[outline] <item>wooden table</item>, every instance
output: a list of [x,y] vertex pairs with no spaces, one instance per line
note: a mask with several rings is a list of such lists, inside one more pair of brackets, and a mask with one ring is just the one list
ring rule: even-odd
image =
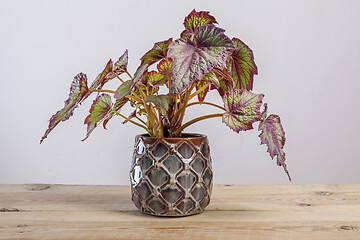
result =
[[130,199],[130,186],[89,186],[67,185],[0,185],[0,239],[59,239],[64,240],[87,239],[165,239],[169,240],[178,239],[240,239],[244,240],[251,239],[262,240],[275,239],[279,240],[306,239],[333,240],[360,239],[360,185],[291,185],[218,185],[214,186],[211,202],[204,213],[192,216],[179,218],[163,217],[155,217],[142,214],[134,207]]

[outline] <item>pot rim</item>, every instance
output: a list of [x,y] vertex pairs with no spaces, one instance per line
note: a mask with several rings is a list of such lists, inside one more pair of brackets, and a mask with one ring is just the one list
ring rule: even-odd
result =
[[136,138],[143,137],[143,138],[152,139],[165,139],[163,140],[172,139],[198,139],[207,138],[207,136],[203,134],[195,133],[184,133],[179,137],[150,137],[149,134],[140,134],[136,135]]

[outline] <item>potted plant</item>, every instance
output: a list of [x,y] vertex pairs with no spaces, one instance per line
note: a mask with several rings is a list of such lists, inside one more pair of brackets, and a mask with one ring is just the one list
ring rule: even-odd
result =
[[[65,102],[65,106],[50,118],[48,128],[40,142],[41,143],[60,122],[68,120],[73,114],[75,108],[93,93],[97,94],[86,118],[87,134],[83,140],[87,139],[94,129],[101,123],[105,129],[108,121],[116,115],[143,129],[147,133],[136,136],[130,175],[133,203],[144,213],[161,216],[183,216],[202,212],[209,203],[212,186],[212,172],[209,145],[206,136],[199,134],[185,134],[184,129],[193,124],[206,119],[220,117],[224,123],[236,133],[253,129],[254,122],[259,122],[261,144],[266,144],[271,158],[277,157],[277,164],[283,167],[290,180],[290,176],[286,168],[284,151],[285,135],[280,119],[278,115],[267,115],[267,104],[262,102],[264,95],[253,93],[253,78],[257,71],[252,50],[243,42],[236,38],[231,39],[225,35],[224,30],[218,27],[216,19],[207,12],[193,10],[184,20],[185,29],[178,40],[171,39],[155,43],[152,49],[145,53],[141,59],[141,63],[133,76],[127,71],[128,55],[127,50],[115,63],[110,59],[103,70],[88,87],[86,74],[80,73],[76,75],[71,85],[69,97]],[[186,109],[197,105],[208,105],[218,109],[220,113],[200,116],[184,123]],[[208,91],[217,91],[223,102],[223,106],[205,101]],[[113,79],[118,80],[120,85],[116,90],[103,90],[104,84]],[[130,116],[124,116],[120,111],[126,104],[134,109]],[[264,111],[260,111],[263,104]]]

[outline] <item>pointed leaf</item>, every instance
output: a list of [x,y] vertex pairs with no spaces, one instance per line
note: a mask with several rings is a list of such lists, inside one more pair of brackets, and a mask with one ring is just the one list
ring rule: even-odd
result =
[[73,82],[72,80],[69,96],[67,100],[65,102],[65,106],[50,118],[48,128],[43,136],[40,141],[41,144],[44,139],[48,137],[48,135],[61,121],[65,121],[67,120],[73,115],[74,109],[78,107],[78,103],[86,96],[88,92],[87,79],[86,75],[82,73],[77,74],[74,79]]
[[224,106],[227,111],[223,115],[223,122],[228,126],[234,131],[238,133],[242,131],[253,129],[253,123],[262,119],[260,108],[262,104],[263,94],[254,94],[249,91],[245,90],[239,90],[235,89],[227,93],[223,96]]
[[130,93],[135,84],[138,82],[144,73],[148,66],[148,64],[146,64],[144,65],[139,67],[135,73],[134,76],[135,77],[131,80],[126,81],[118,87],[118,88],[115,92],[114,97],[118,100],[119,100],[123,98]]
[[123,98],[130,93],[134,85],[134,84],[132,80],[128,80],[121,84],[115,92],[114,97],[115,99],[119,100]]
[[[113,72],[119,75],[123,73],[127,70],[128,56],[128,50],[125,51],[125,52],[113,66],[113,63],[111,59],[110,59],[102,72],[98,74],[98,75],[92,84],[90,88],[93,89],[102,89],[103,86],[109,81],[116,77],[113,73]],[[86,97],[90,95],[91,93],[90,91]]]
[[165,41],[159,42],[158,42],[154,44],[153,48],[143,55],[140,60],[141,60],[141,66],[148,64],[149,66],[158,61],[164,58],[166,58],[167,54],[168,48],[172,41],[172,38],[169,39]]
[[254,75],[258,73],[257,71],[257,67],[254,61],[253,51],[244,43],[240,40],[236,38],[232,39],[237,49],[229,56],[227,62],[227,66],[235,83],[235,88],[240,89],[253,90],[253,81]]
[[259,136],[261,140],[261,144],[266,144],[268,148],[268,151],[272,159],[277,156],[277,166],[283,166],[284,170],[288,176],[288,177],[291,182],[291,178],[287,169],[285,162],[285,153],[283,150],[286,138],[285,137],[285,133],[282,126],[280,118],[278,115],[271,115],[266,118],[267,110],[267,104],[264,104],[265,108],[263,115],[263,120],[264,121],[260,122],[258,130],[261,132]]
[[147,96],[145,99],[146,102],[151,102],[158,106],[162,109],[166,111],[168,110],[169,106],[169,96],[167,95],[149,95],[151,96]]
[[138,82],[146,71],[149,65],[150,64],[144,64],[146,65],[141,65],[137,70],[134,75],[133,80],[133,82],[134,84]]
[[104,85],[107,82],[113,78],[114,77],[110,77],[111,73],[113,69],[113,63],[111,59],[110,59],[102,72],[98,74],[98,75],[94,81],[91,85],[90,89],[101,89]]
[[[205,87],[205,90],[201,91],[197,96],[199,101],[202,102],[203,102],[206,96],[209,91],[209,85],[206,89]],[[202,88],[203,86],[207,84],[206,82],[202,81],[198,81],[196,84],[196,90],[198,90]]]
[[148,83],[152,86],[159,86],[165,84],[167,81],[166,75],[165,74],[154,71],[151,71],[148,76]]
[[114,65],[113,70],[117,75],[119,75],[123,73],[127,70],[128,60],[128,50],[125,51],[125,52]]
[[181,33],[181,37],[190,37],[194,34],[196,29],[201,26],[206,25],[213,24],[217,23],[217,22],[214,17],[210,15],[208,11],[202,11],[198,12],[194,9],[185,19],[184,21],[184,25],[186,29]]
[[[113,78],[115,77],[112,73],[113,67],[113,63],[111,59],[110,59],[106,65],[104,69],[101,73],[100,72],[92,83],[90,87],[90,89],[102,89],[103,86],[109,81]],[[80,103],[81,103],[88,97],[93,93],[90,91],[89,91]]]
[[195,30],[194,41],[192,41],[186,38],[182,38],[175,41],[169,46],[168,55],[173,61],[173,77],[171,89],[171,94],[176,95],[178,94],[190,85],[196,80],[200,80],[215,67],[222,68],[225,64],[228,56],[234,48],[234,46],[230,39],[225,35],[223,30],[210,25],[200,26]]
[[[117,112],[121,110],[120,109],[129,101],[127,98],[123,98],[121,99],[116,101],[114,105],[112,110],[113,110]],[[109,120],[113,117],[115,113],[112,111],[111,110],[103,122],[103,128],[106,129],[106,126]]]
[[87,132],[86,136],[82,141],[86,140],[99,123],[105,119],[111,111],[112,109],[112,105],[111,96],[103,93],[103,94],[96,96],[98,97],[94,100],[92,105],[89,111],[90,113],[86,118],[83,124],[87,124]]

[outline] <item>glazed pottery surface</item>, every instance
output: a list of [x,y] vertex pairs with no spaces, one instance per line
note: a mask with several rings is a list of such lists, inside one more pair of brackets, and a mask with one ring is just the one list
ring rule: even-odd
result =
[[130,173],[132,200],[135,205],[141,212],[152,215],[161,216],[186,216],[202,212],[209,203],[212,189],[213,177],[209,144],[206,136],[197,134],[186,134],[182,137],[176,138],[157,138],[140,135],[136,135],[133,157]]

